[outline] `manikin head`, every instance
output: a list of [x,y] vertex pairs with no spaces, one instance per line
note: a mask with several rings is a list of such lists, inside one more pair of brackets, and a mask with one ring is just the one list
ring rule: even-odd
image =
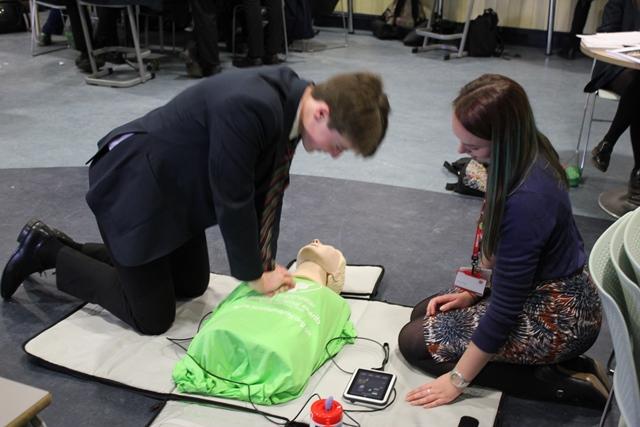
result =
[[390,108],[380,77],[372,73],[361,72],[337,75],[317,85],[308,87],[302,98],[300,114],[300,131],[304,148],[308,152],[318,151],[325,152],[337,159],[343,151],[351,150],[365,157],[373,155],[382,141],[386,133]]
[[315,238],[312,242],[301,248],[297,255],[295,276],[305,277],[329,288],[339,294],[343,289],[345,277],[346,261],[342,253],[332,246],[323,244]]

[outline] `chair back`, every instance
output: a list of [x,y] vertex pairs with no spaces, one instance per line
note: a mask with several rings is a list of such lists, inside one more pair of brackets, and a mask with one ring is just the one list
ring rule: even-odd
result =
[[634,348],[630,334],[633,323],[631,317],[638,317],[639,313],[631,313],[628,308],[626,299],[611,256],[611,248],[613,239],[619,227],[629,220],[629,217],[624,217],[612,225],[602,234],[593,247],[589,259],[589,269],[593,280],[596,285],[603,304],[603,309],[606,315],[616,357],[616,368],[613,381],[616,398],[621,414],[628,426],[636,427],[640,426],[640,380],[637,368],[640,364],[638,357],[640,348]]
[[630,218],[628,225],[625,230],[624,237],[624,249],[634,271],[636,278],[640,277],[640,210],[634,210]]

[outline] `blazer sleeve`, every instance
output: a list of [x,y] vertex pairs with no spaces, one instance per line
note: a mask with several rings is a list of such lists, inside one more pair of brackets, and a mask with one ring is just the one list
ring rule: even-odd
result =
[[263,272],[259,249],[259,226],[255,203],[255,173],[257,162],[262,160],[260,154],[268,144],[274,143],[275,119],[267,103],[258,102],[253,98],[241,96],[227,101],[209,117],[210,161],[210,183],[217,220],[225,245],[232,276],[240,280],[247,281],[259,278]]

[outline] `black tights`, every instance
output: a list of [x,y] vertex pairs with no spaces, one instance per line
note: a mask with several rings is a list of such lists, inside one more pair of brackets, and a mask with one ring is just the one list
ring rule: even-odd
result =
[[[538,400],[560,400],[569,403],[579,403],[585,400],[581,383],[567,381],[567,377],[558,372],[555,365],[521,365],[498,362],[489,362],[473,380],[471,384],[500,390],[510,395],[523,398]],[[406,360],[413,366],[432,376],[439,376],[449,372],[454,368],[457,362],[436,362],[427,350],[424,336],[423,321],[426,312],[426,308],[431,296],[417,304],[411,313],[410,320],[401,330],[398,340],[400,351]],[[561,386],[563,395],[559,397],[558,390]],[[573,362],[568,362],[569,367]]]
[[634,171],[640,170],[640,71],[629,69],[625,69],[611,82],[603,88],[613,91],[620,96],[618,107],[616,113],[608,131],[603,139],[614,145],[628,127],[630,131],[630,136],[634,159]]

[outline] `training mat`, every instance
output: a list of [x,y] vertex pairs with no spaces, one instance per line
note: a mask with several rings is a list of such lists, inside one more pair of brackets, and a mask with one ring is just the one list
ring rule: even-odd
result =
[[[220,402],[249,409],[250,403],[207,396],[179,393],[172,379],[172,369],[185,352],[166,338],[187,338],[195,335],[199,321],[237,286],[238,280],[228,276],[211,274],[210,285],[202,297],[178,303],[174,325],[166,334],[158,336],[142,336],[98,305],[87,304],[25,343],[24,351],[51,367],[87,376],[97,380],[154,394],[162,398],[171,399],[154,421],[155,425],[218,425],[211,422],[217,417],[229,426],[229,418],[238,419],[238,425],[263,425],[268,422],[260,416],[212,406],[196,405],[177,400],[195,398],[209,402]],[[409,367],[397,350],[397,336],[402,326],[409,320],[410,308],[386,303],[355,299],[348,299],[352,311],[351,318],[360,336],[390,343],[390,356],[386,370],[398,376],[396,402],[383,412],[355,415],[360,422],[384,425],[402,419],[404,425],[434,423],[433,425],[456,425],[461,415],[470,415],[480,420],[480,425],[493,425],[501,396],[500,392],[476,388],[469,389],[464,398],[451,405],[429,410],[411,407],[402,401],[407,392],[428,380],[427,376]],[[266,412],[292,418],[308,398],[315,392],[323,396],[334,395],[339,401],[350,376],[340,371],[333,363],[326,362],[311,378],[304,392],[299,398],[282,405],[259,407]],[[384,355],[379,345],[359,340],[355,344],[345,346],[334,360],[345,370],[352,371],[358,367],[372,368],[380,366]],[[349,289],[347,282],[367,280],[372,290],[380,277],[372,272],[377,270],[382,275],[382,268],[370,266],[347,266],[345,289]],[[308,411],[303,411],[302,420],[306,420]]]
[[[352,310],[352,318],[359,336],[375,339],[380,342],[387,342],[390,346],[390,358],[385,370],[397,375],[395,402],[385,410],[371,413],[356,413],[350,414],[363,426],[457,426],[461,417],[465,415],[478,419],[480,426],[493,427],[501,397],[501,392],[471,386],[455,403],[427,410],[421,407],[412,407],[403,401],[407,392],[429,380],[428,376],[408,366],[397,349],[397,336],[401,328],[409,319],[411,308],[380,302],[357,300],[348,300]],[[218,425],[233,426],[263,426],[272,425],[262,415],[197,403],[172,400],[166,403],[151,425],[157,427],[202,427]],[[346,403],[341,396],[351,375],[341,372],[332,362],[327,362],[311,378],[303,394],[295,400],[276,406],[257,406],[262,411],[291,419],[302,409],[301,415],[295,420],[309,423],[310,403],[303,407],[308,398],[316,393],[323,397],[333,396],[347,409],[368,409]],[[351,371],[358,367],[371,368],[380,366],[383,358],[382,351],[378,345],[364,341],[356,341],[355,345],[346,345],[334,360],[344,370]],[[222,400],[226,403],[234,403],[249,409],[249,403]],[[343,421],[354,424],[345,417]],[[274,419],[277,423],[283,420]]]

